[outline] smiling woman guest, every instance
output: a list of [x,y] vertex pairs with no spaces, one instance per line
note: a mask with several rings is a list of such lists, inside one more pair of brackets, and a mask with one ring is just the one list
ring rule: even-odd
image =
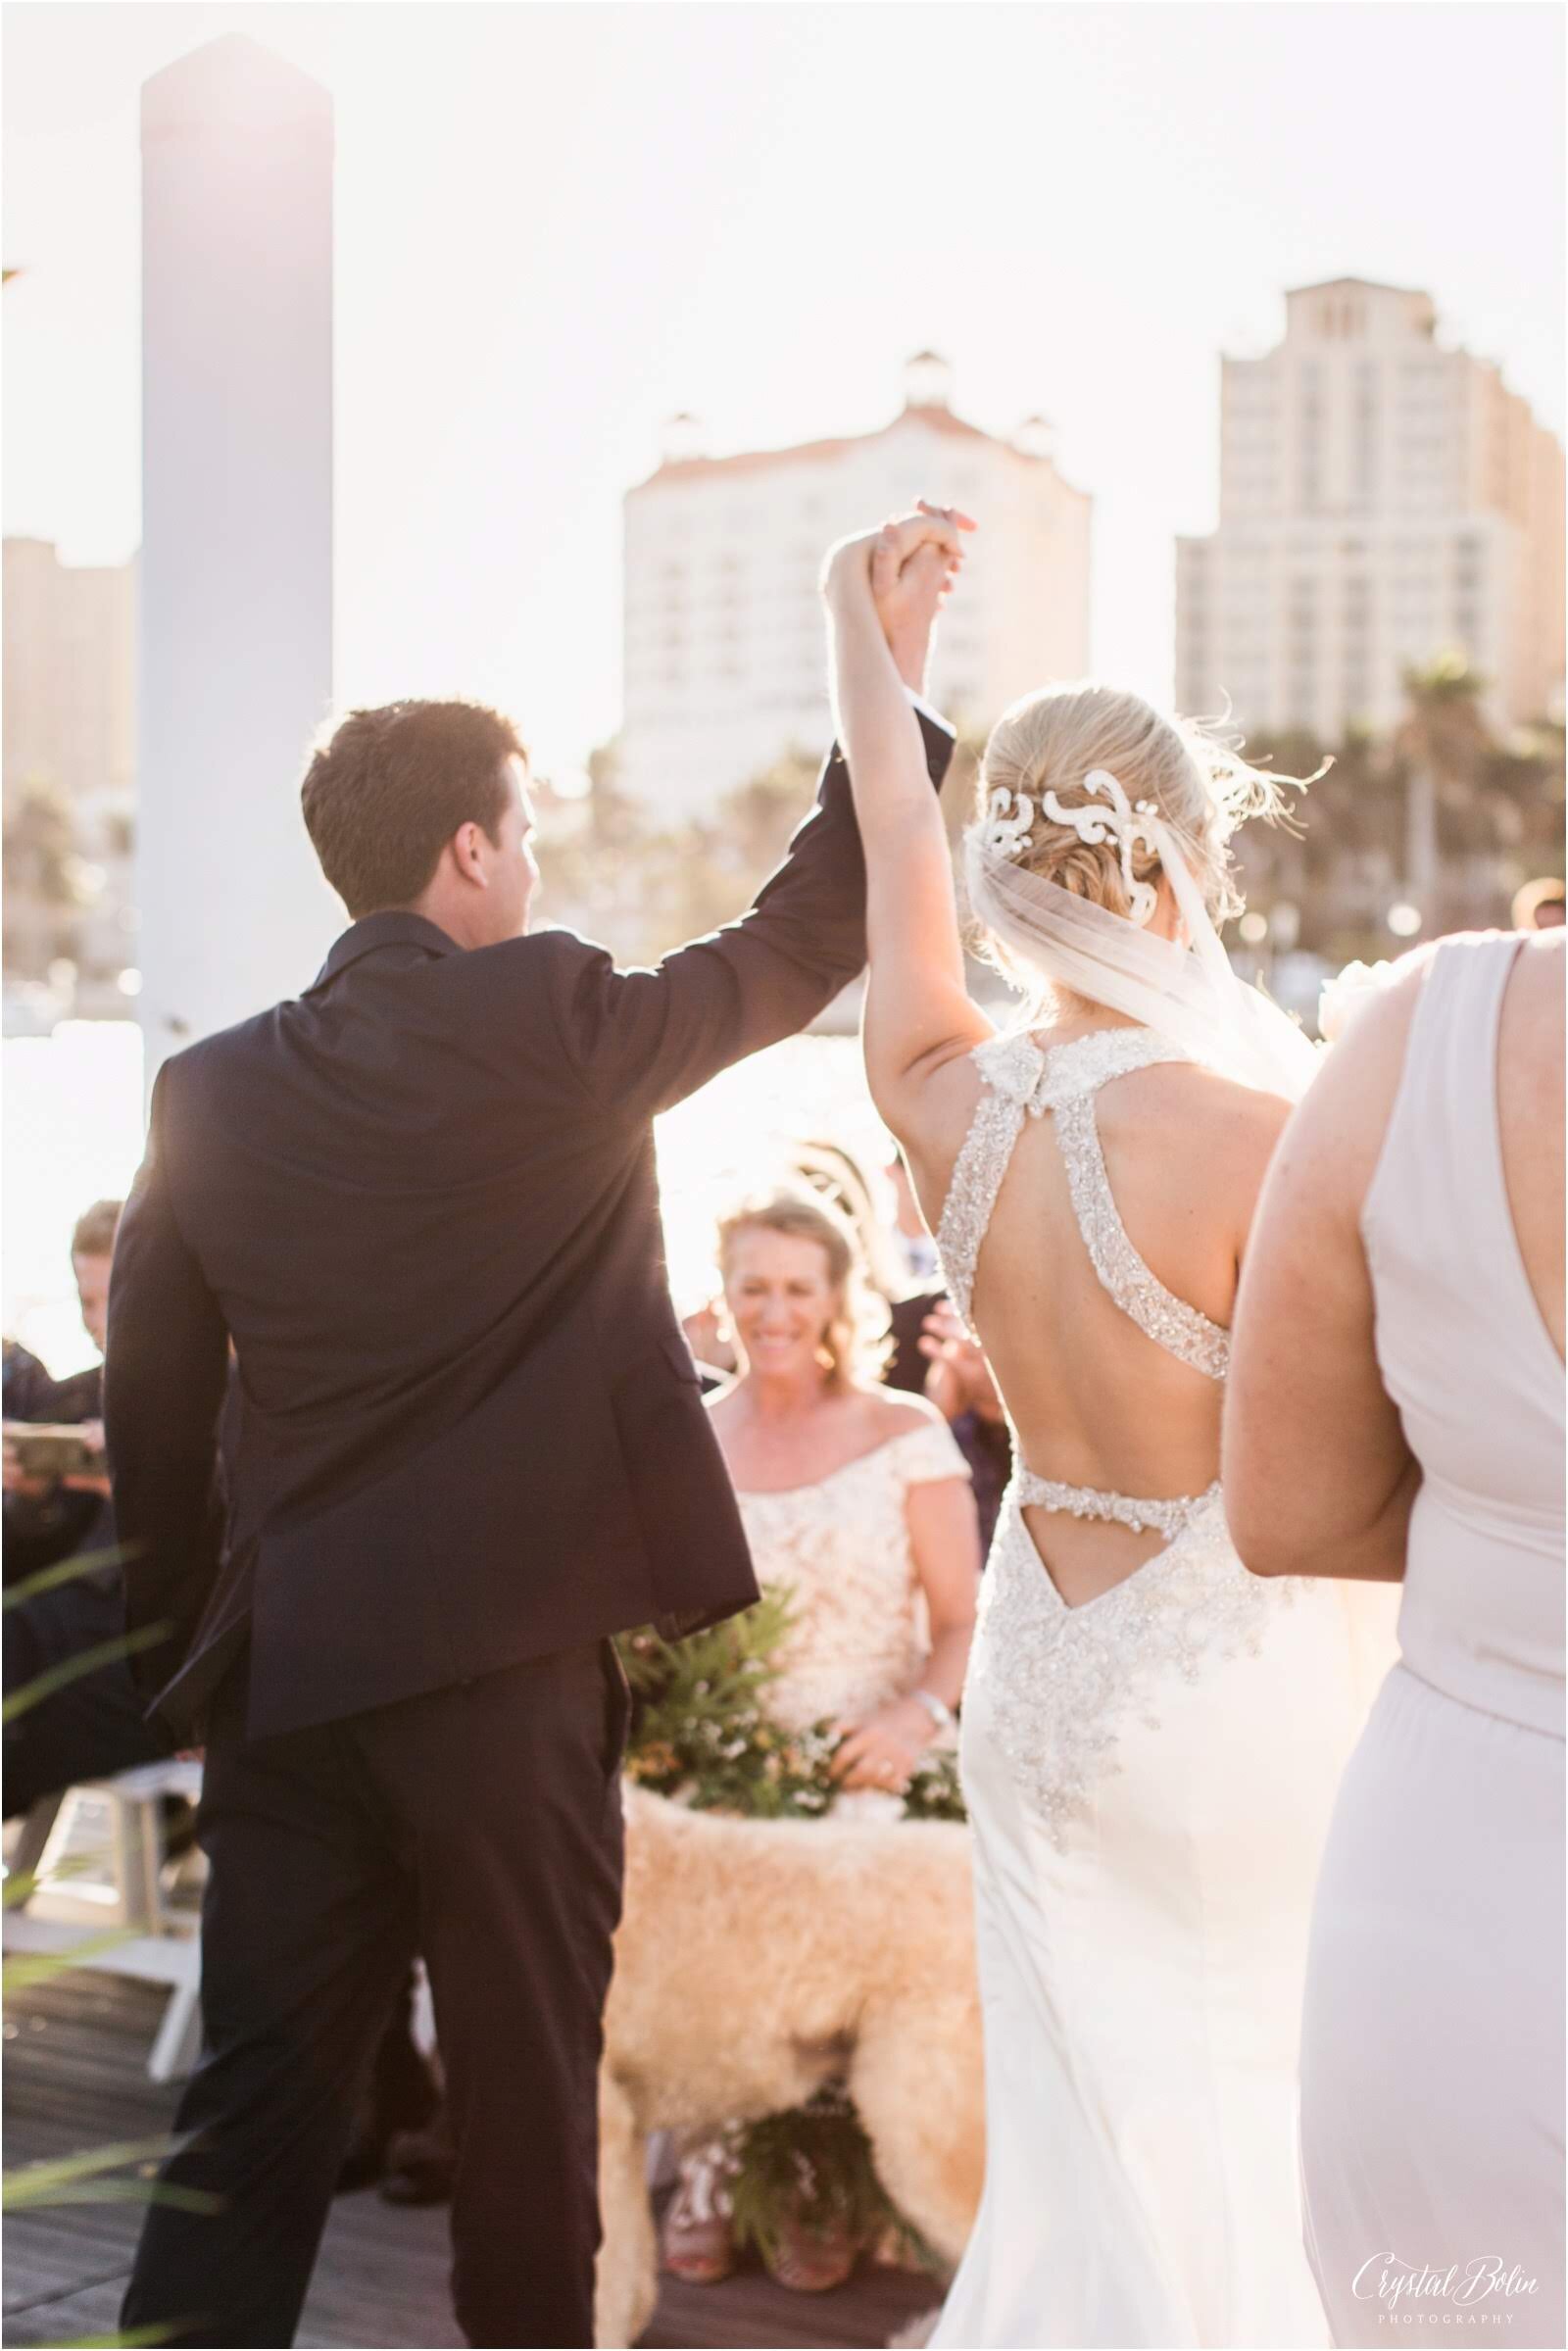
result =
[[[719,1228],[724,1308],[739,1369],[710,1409],[737,1494],[760,1586],[787,1591],[793,1616],[764,1703],[792,1731],[827,1721],[841,1731],[833,1767],[844,1790],[836,1809],[899,1814],[902,1793],[924,1749],[950,1736],[972,1640],[980,1563],[979,1529],[967,1467],[945,1420],[929,1402],[877,1385],[886,1346],[886,1302],[873,1303],[850,1226],[820,1200],[785,1192],[734,1211]],[[689,2152],[664,2232],[664,2263],[690,2281],[711,2281],[727,2273],[733,2258],[721,2185],[722,2148]],[[786,2228],[776,2273],[785,2282],[818,2289],[848,2273],[858,2249]]]
[[922,1752],[948,1727],[960,1695],[973,1627],[980,1562],[977,1523],[967,1467],[942,1417],[930,1403],[879,1387],[886,1306],[873,1313],[850,1229],[825,1203],[783,1193],[736,1211],[719,1228],[723,1296],[741,1368],[711,1405],[714,1428],[736,1488],[760,1585],[788,1589],[794,1617],[768,1705],[791,1728],[830,1719],[844,1730],[834,1768],[845,1788],[900,1795]]

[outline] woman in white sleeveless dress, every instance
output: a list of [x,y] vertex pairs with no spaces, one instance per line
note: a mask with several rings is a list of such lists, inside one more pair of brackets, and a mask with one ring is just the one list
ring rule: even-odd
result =
[[[864,1037],[872,1094],[908,1156],[956,1298],[986,1347],[1010,1417],[1019,1465],[988,1566],[963,1712],[961,1757],[974,1842],[988,2107],[988,2174],[978,2224],[933,2340],[946,2346],[1306,2345],[1328,2339],[1301,2245],[1295,2139],[1299,2008],[1311,1889],[1337,1779],[1360,1721],[1345,1615],[1326,1587],[1300,1592],[1250,1579],[1228,1543],[1215,1479],[1229,1312],[1256,1192],[1287,1106],[1311,1049],[1244,1004],[1202,906],[1227,904],[1225,837],[1269,783],[1130,696],[1092,686],[1032,696],[998,722],[982,772],[985,814],[968,836],[969,894],[987,942],[1033,981],[1040,1028],[999,1040],[967,995],[944,827],[920,769],[916,728],[880,643],[871,601],[883,541],[839,549],[827,574],[839,710],[868,864],[870,969]],[[955,517],[934,516],[928,573],[958,561]]]
[[1310,2252],[1337,2343],[1440,2342],[1467,2332],[1525,2346],[1564,2343],[1564,1484],[1563,1275],[1564,946],[1556,937],[1487,936],[1444,942],[1362,1014],[1291,1129],[1267,1190],[1244,1295],[1226,1444],[1227,1493],[1242,1553],[1255,1569],[1403,1581],[1399,1653],[1343,1784],[1314,1911],[1302,2050],[1302,2156]]

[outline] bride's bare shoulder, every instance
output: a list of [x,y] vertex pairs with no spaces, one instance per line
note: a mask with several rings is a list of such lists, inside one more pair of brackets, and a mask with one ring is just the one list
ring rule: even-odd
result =
[[1163,1153],[1245,1176],[1265,1166],[1291,1114],[1292,1103],[1282,1098],[1234,1081],[1193,1062],[1160,1063],[1139,1073],[1136,1097],[1131,1087],[1108,1089],[1102,1101],[1101,1124],[1113,1138],[1120,1125]]

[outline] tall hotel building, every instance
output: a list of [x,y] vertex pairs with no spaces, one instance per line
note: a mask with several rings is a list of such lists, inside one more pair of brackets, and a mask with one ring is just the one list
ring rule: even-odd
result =
[[1265,734],[1300,728],[1329,743],[1359,722],[1385,732],[1402,713],[1401,672],[1456,649],[1487,678],[1486,712],[1501,728],[1561,710],[1563,666],[1564,452],[1491,362],[1437,344],[1435,306],[1427,293],[1346,278],[1288,292],[1285,340],[1262,359],[1223,359],[1219,526],[1211,536],[1177,541],[1177,701],[1184,711],[1215,712],[1229,696],[1241,727]]
[[972,543],[960,591],[943,617],[930,685],[931,698],[954,718],[985,726],[1015,697],[1050,678],[1082,675],[1088,664],[1090,499],[1058,474],[1043,419],[1031,418],[1010,441],[995,438],[954,413],[945,363],[926,353],[907,365],[904,410],[880,430],[774,451],[711,458],[691,448],[691,419],[676,419],[659,469],[628,493],[624,505],[624,710],[619,771],[624,788],[683,813],[710,806],[793,749],[820,757],[829,735],[824,619],[816,585],[824,552],[834,539],[910,506],[918,496],[964,508],[985,522]]

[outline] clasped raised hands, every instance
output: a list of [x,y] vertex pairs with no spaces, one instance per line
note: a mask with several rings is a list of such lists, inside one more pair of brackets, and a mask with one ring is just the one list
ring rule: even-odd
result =
[[828,551],[820,587],[830,610],[851,596],[870,594],[887,642],[906,682],[918,684],[936,616],[956,583],[964,562],[963,534],[977,528],[973,519],[958,510],[921,501],[914,512],[889,519],[879,529],[853,535]]
[[934,612],[936,601],[951,590],[965,558],[961,535],[978,527],[972,519],[958,510],[919,501],[914,512],[888,519],[880,528],[848,536],[828,551],[821,579],[822,595],[830,602],[847,587],[867,583],[880,609],[896,612],[919,595],[929,595]]

